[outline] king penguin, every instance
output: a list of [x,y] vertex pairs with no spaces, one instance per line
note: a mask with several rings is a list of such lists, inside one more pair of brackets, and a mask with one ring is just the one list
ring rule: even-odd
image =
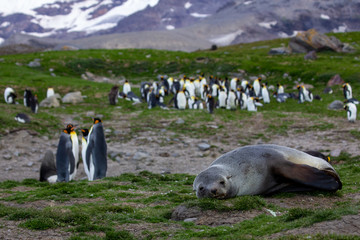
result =
[[227,94],[224,87],[220,87],[220,89],[217,103],[217,107],[220,108],[226,108],[227,98]]
[[356,119],[357,112],[357,108],[355,104],[351,102],[347,102],[344,106],[344,108],[347,112],[347,117],[348,121],[354,123]]
[[226,102],[226,109],[233,110],[235,110],[237,106],[238,101],[235,91],[231,89],[228,94],[228,96]]
[[31,90],[27,89],[25,89],[24,94],[24,106],[26,107],[30,107],[30,100],[32,97],[33,96]]
[[12,88],[8,87],[7,87],[4,92],[4,94],[5,102],[9,104],[14,104],[16,103],[15,100],[17,96],[16,96],[15,92]]
[[261,95],[263,99],[264,103],[270,103],[270,96],[267,88],[267,84],[265,83],[263,83],[262,86],[261,91]]
[[87,165],[86,156],[86,152],[87,150],[89,129],[81,129],[82,133],[82,160],[84,165],[84,169],[86,174],[88,178],[88,180],[92,180],[90,179],[90,175],[89,166]]
[[51,97],[51,96],[55,95],[54,89],[51,87],[50,86],[47,90],[47,98]]
[[254,80],[253,85],[255,96],[255,97],[259,97],[260,96],[261,88],[261,78],[256,78],[258,79]]
[[30,107],[33,113],[37,113],[38,111],[39,105],[36,93],[35,95],[31,96],[30,101]]
[[94,118],[94,123],[89,132],[88,137],[86,153],[85,160],[86,158],[86,165],[88,166],[90,178],[89,176],[90,181],[106,177],[107,167],[107,144],[105,140],[104,130],[101,119],[97,118]]
[[15,120],[21,123],[30,123],[31,121],[29,116],[23,113],[18,113],[15,118]]
[[71,124],[68,124],[66,130],[65,128],[61,134],[60,139],[58,145],[56,156],[57,181],[58,182],[66,182],[70,181],[75,178],[76,172],[77,171],[76,167],[78,162],[79,156],[78,140],[77,135],[75,131],[75,127]]
[[183,110],[187,107],[186,106],[187,103],[185,93],[185,89],[182,91],[178,91],[176,95],[175,96],[175,107],[179,109]]
[[211,114],[213,113],[215,105],[215,101],[211,94],[208,94],[207,97],[206,103],[208,112]]
[[349,83],[344,83],[342,87],[343,87],[343,92],[345,99],[351,99],[352,97],[352,89]]
[[127,93],[131,91],[131,87],[129,81],[127,80],[125,80],[123,87],[123,93],[125,94],[129,94]]

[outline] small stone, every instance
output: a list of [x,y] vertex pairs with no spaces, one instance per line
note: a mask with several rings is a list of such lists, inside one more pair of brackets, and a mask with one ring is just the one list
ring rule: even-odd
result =
[[31,167],[35,164],[33,162],[29,162],[25,165],[28,167]]
[[196,146],[202,151],[205,151],[210,149],[211,146],[209,144],[205,143],[201,143]]
[[197,220],[197,218],[188,218],[183,220],[185,221],[183,222],[193,222]]
[[90,117],[95,115],[95,112],[93,111],[88,111],[86,114],[87,117]]
[[115,159],[115,161],[120,162],[121,160],[120,156],[116,156]]
[[3,157],[5,160],[11,160],[12,158],[13,157],[9,154],[4,154]]
[[133,161],[134,160],[136,161],[145,159],[149,157],[149,154],[148,154],[144,152],[136,152],[133,157]]
[[185,122],[182,118],[178,118],[176,122],[176,124],[184,124]]
[[180,154],[178,153],[173,153],[171,156],[175,158],[181,157],[180,156]]
[[336,100],[334,101],[330,104],[328,105],[328,109],[333,110],[342,110],[344,106],[344,103],[343,102],[339,100]]
[[5,171],[11,171],[12,169],[12,167],[9,167],[5,168]]
[[341,153],[341,149],[335,149],[330,152],[330,156],[334,157],[338,157]]
[[112,131],[112,130],[108,128],[109,129],[105,129],[105,133],[111,133]]

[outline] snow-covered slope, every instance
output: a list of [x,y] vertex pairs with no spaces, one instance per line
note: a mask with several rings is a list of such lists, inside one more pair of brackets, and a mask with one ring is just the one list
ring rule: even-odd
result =
[[[172,50],[183,50],[190,51],[209,47],[213,44],[224,45],[292,36],[298,32],[314,28],[321,32],[360,31],[360,20],[358,16],[360,9],[360,1],[330,0],[326,1],[310,0],[305,1],[291,0],[149,0],[1,0],[0,17],[0,44],[6,45],[19,43],[43,45],[47,47],[57,44],[75,44],[79,47],[84,48],[92,47],[99,48],[103,47],[110,48],[137,47],[164,48]],[[45,37],[56,40],[42,40],[36,39],[32,41],[23,35],[38,37]]]

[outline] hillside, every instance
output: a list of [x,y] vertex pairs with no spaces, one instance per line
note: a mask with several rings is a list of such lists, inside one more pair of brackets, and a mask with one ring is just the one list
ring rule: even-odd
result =
[[[309,239],[358,239],[360,235],[359,229],[360,191],[359,183],[360,175],[359,160],[360,122],[348,123],[345,110],[329,110],[328,105],[335,100],[344,101],[341,85],[333,86],[334,94],[324,94],[323,91],[328,81],[336,74],[352,85],[354,97],[359,98],[360,32],[335,34],[341,41],[349,43],[357,50],[353,53],[317,52],[317,60],[304,60],[304,54],[278,55],[268,55],[270,48],[288,44],[289,39],[280,39],[235,45],[211,50],[187,52],[145,49],[52,51],[2,56],[0,60],[0,91],[4,91],[5,87],[12,87],[18,95],[18,105],[10,105],[1,100],[0,131],[0,239],[197,239],[203,238],[222,239]],[[277,194],[273,196],[248,196],[225,200],[198,200],[192,190],[193,178],[222,154],[242,145],[272,143],[291,147],[301,150],[316,150],[331,156],[331,163],[339,174],[344,188],[336,193],[319,192],[299,194]],[[167,110],[157,107],[149,110],[145,103],[137,104],[121,99],[116,106],[109,105],[108,94],[114,84],[121,85],[125,79],[129,80],[135,93],[140,95],[139,86],[142,81],[156,81],[160,75],[178,77],[184,74],[191,77],[202,73],[222,77],[242,76],[245,80],[261,75],[269,86],[281,83],[287,92],[296,92],[297,83],[312,85],[312,92],[323,99],[301,104],[291,98],[283,104],[274,100],[255,111],[216,109],[213,115],[204,110],[178,110],[171,107]],[[87,182],[82,163],[77,176],[71,183],[48,184],[38,182],[40,161],[46,150],[56,151],[60,133],[66,124],[71,122],[80,128],[91,126],[91,117],[100,116],[103,121],[108,149],[108,177],[100,181]],[[40,108],[38,114],[34,114],[23,105],[22,96],[25,88],[30,88],[40,101],[45,98],[46,89],[51,86],[62,96],[69,92],[80,91],[85,98],[81,104],[62,104],[57,108]],[[32,123],[22,124],[13,120],[18,112],[29,114]],[[200,150],[199,143],[207,143],[208,149]],[[169,102],[172,96],[166,96],[165,103]],[[86,74],[90,80],[82,79]]]
[[80,0],[62,1],[48,0],[27,2],[4,0],[3,4],[8,7],[0,9],[0,44],[7,46],[17,44],[25,44],[36,47],[61,49],[64,45],[84,49],[109,49],[144,48],[186,51],[190,52],[200,49],[207,49],[214,44],[222,46],[265,40],[290,37],[301,31],[305,31],[315,27],[320,33],[360,31],[358,13],[360,9],[360,4],[356,1],[349,1],[333,0],[320,2],[316,0],[303,1],[289,0],[255,1],[239,0],[206,1],[200,0],[179,0],[175,1],[163,0],[110,0],[88,1]]

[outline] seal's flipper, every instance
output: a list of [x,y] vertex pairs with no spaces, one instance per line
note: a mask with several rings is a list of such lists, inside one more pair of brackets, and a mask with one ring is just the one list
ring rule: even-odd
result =
[[[309,187],[314,189],[330,191],[334,191],[338,190],[342,188],[342,184],[337,174],[330,169],[320,170],[314,167],[302,164],[295,164],[288,162],[285,164],[275,168],[275,173],[280,179],[295,183],[294,187],[294,191],[299,191],[301,184],[306,189]],[[287,191],[291,190],[291,185],[287,187]]]

